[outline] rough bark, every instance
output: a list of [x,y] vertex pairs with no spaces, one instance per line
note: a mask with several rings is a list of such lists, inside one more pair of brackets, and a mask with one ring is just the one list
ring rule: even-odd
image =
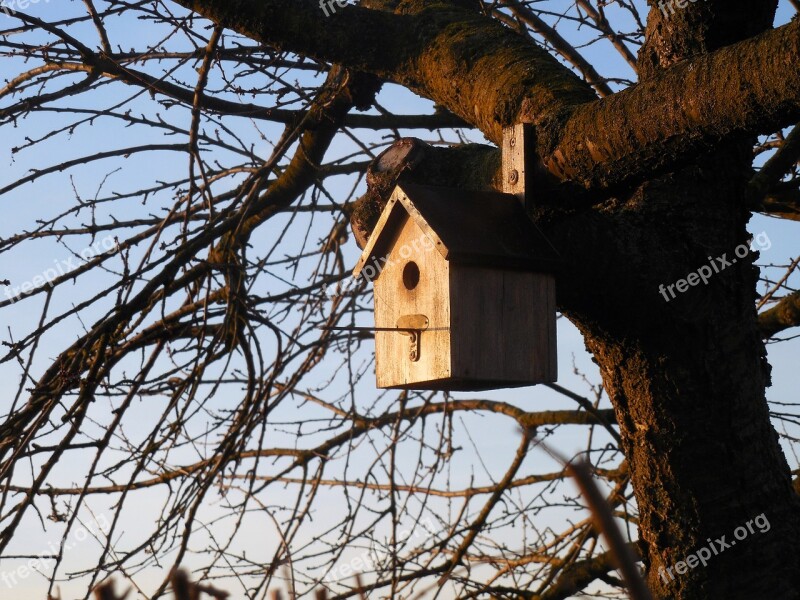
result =
[[[661,296],[657,286],[670,284],[723,255],[734,259],[734,247],[747,242],[746,177],[753,140],[733,138],[730,143],[665,178],[648,181],[622,204],[607,211],[602,248],[617,258],[627,255],[624,274],[609,269],[612,278],[597,283],[609,300],[598,302],[586,297],[564,298],[567,314],[584,333],[587,347],[599,364],[605,385],[614,405],[640,511],[640,530],[650,586],[658,598],[797,598],[800,557],[795,541],[800,530],[800,502],[792,487],[791,475],[770,422],[764,391],[770,377],[754,305],[756,276],[752,253],[712,277],[707,286],[700,285],[667,300]],[[733,35],[752,35],[754,24],[769,24],[775,4],[768,3],[732,18],[714,19],[722,4],[709,5],[706,12],[692,13],[703,27],[685,28],[653,10],[647,30],[663,32],[660,37],[652,35],[639,57],[646,83],[659,78],[658,70],[697,52],[713,51]],[[773,526],[768,533],[751,535],[709,559],[708,566],[672,576],[666,571],[724,534],[732,542],[734,531],[763,513]],[[729,71],[742,65],[720,62],[719,67]],[[726,93],[731,102],[742,93],[728,88]],[[566,232],[574,223],[558,225]]]
[[[581,293],[571,281],[575,272],[559,282],[559,301],[567,315],[583,331],[587,347],[597,361],[616,411],[626,455],[631,462],[632,482],[640,509],[640,527],[651,586],[659,598],[791,598],[797,590],[798,499],[792,490],[789,472],[770,423],[763,390],[769,375],[755,322],[754,289],[756,274],[748,259],[717,275],[707,288],[693,288],[667,303],[658,293],[658,285],[671,283],[708,262],[707,256],[720,256],[746,240],[746,233],[717,218],[742,189],[720,174],[697,185],[655,185],[637,192],[626,204],[628,215],[608,213],[594,217],[605,224],[605,234],[594,242],[604,247],[608,262],[621,261],[627,274],[612,264],[588,263],[580,270],[587,288]],[[712,539],[727,535],[763,512],[774,526],[770,535],[756,536],[712,559],[707,570],[695,569],[666,584],[658,575],[660,567],[672,567]],[[567,248],[571,265],[584,259],[565,242],[580,236],[580,220],[568,219],[546,230],[559,248]],[[683,200],[673,196],[676,187],[689,195]],[[690,208],[698,203],[706,204],[702,215]]]
[[[483,131],[492,142],[499,143],[503,127],[520,121],[538,125],[538,155],[556,180],[569,180],[591,190],[615,189],[665,170],[741,133],[767,133],[800,120],[800,70],[794,68],[800,61],[800,20],[721,49],[707,42],[664,71],[621,93],[597,101],[594,91],[546,52],[500,24],[458,4],[427,0],[407,0],[396,3],[395,13],[349,5],[326,18],[312,0],[297,0],[295,9],[287,11],[282,0],[175,0],[176,2],[245,35],[271,45],[370,72],[403,85],[437,102]],[[716,37],[727,42],[737,39],[736,31],[756,31],[764,16],[754,16],[752,24]],[[713,2],[715,11],[748,15],[758,12],[750,6],[737,11]],[[731,25],[729,16],[717,28]],[[707,32],[714,28],[713,22],[701,29]]]
[[752,210],[766,214],[789,220],[800,221],[800,188],[797,181],[793,182],[782,182],[772,187],[763,198],[755,202],[751,206]]
[[784,330],[800,325],[800,292],[794,292],[784,298],[776,305],[759,316],[759,324],[763,338],[771,337]]

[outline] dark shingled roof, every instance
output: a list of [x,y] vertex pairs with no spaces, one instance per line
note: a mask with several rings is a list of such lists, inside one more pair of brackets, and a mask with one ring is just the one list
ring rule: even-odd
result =
[[429,236],[445,259],[454,263],[482,265],[533,271],[552,271],[556,269],[559,259],[557,252],[529,218],[519,200],[514,195],[495,192],[484,192],[403,183],[398,185],[380,218],[353,273],[356,278],[363,267],[375,257],[385,256],[391,249],[391,245],[406,214]]

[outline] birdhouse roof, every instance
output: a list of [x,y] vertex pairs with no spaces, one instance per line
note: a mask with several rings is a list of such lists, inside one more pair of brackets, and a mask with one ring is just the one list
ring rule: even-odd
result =
[[407,217],[413,220],[430,239],[444,259],[452,262],[541,272],[555,270],[558,260],[558,254],[529,218],[519,200],[514,195],[497,192],[471,191],[453,188],[402,183],[396,187],[376,225],[353,272],[353,277],[358,277],[362,269],[375,258],[385,256],[390,252],[399,232]]

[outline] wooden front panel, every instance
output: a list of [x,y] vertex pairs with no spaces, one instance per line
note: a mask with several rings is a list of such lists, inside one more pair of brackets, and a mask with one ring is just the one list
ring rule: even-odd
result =
[[453,367],[452,374],[454,380],[464,380],[464,385],[455,384],[452,389],[474,389],[520,385],[554,381],[557,377],[556,352],[556,332],[555,283],[552,275],[456,265],[450,265]]
[[[394,387],[425,388],[424,382],[434,382],[450,376],[450,308],[448,284],[449,280],[449,265],[436,249],[433,243],[414,222],[406,218],[400,229],[387,260],[374,284],[376,327],[395,328],[401,316],[420,314],[428,317],[429,329],[421,333],[419,358],[415,363],[409,356],[410,338],[397,332],[377,331],[375,336],[377,385],[381,388]],[[414,268],[408,265],[413,262],[418,270],[418,281],[415,282]]]

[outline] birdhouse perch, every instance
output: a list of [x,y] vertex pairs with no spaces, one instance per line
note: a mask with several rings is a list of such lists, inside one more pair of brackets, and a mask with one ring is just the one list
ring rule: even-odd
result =
[[[366,245],[352,275],[370,278],[374,282],[376,366],[377,385],[381,388],[421,389],[461,391],[523,386],[557,380],[555,282],[556,252],[527,216],[520,197],[511,193],[483,192],[401,183],[396,187]],[[524,164],[515,163],[525,152],[509,160],[504,142],[504,169],[516,170],[515,190],[526,189]]]

